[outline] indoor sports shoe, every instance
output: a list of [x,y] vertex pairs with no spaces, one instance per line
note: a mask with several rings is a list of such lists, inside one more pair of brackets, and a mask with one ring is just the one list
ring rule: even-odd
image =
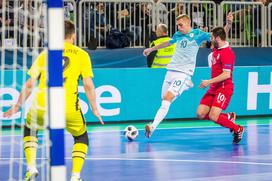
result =
[[152,132],[152,125],[151,124],[147,124],[145,127],[145,136],[148,138],[150,138],[152,134],[153,130]]
[[[234,123],[235,123],[236,117],[236,113],[234,112],[230,112],[229,114],[228,112],[229,118],[230,116],[229,120]],[[231,134],[233,131],[233,129],[230,129]]]
[[24,181],[31,181],[36,180],[34,179],[38,176],[38,172],[36,168],[35,170],[30,170],[26,172],[25,176]]
[[82,179],[74,176],[72,176],[70,180],[71,181],[84,181]]
[[233,139],[233,144],[237,144],[241,141],[244,131],[244,127],[243,126],[239,126],[239,128],[238,132],[234,133],[236,132],[233,133],[234,138]]

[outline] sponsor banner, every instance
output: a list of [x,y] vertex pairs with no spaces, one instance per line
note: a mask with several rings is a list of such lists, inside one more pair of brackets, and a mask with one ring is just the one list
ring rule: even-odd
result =
[[[161,89],[166,70],[162,69],[154,69],[140,68],[138,69],[98,69],[94,70],[94,81],[96,88],[97,104],[99,110],[105,121],[121,121],[144,120],[151,120],[155,115],[157,110],[160,106],[161,102]],[[272,66],[264,66],[262,67],[236,67],[233,74],[235,87],[234,94],[228,107],[227,111],[234,111],[239,115],[266,115],[271,114],[272,108]],[[194,83],[194,87],[183,93],[171,106],[167,118],[195,118],[196,109],[200,101],[206,90],[199,89],[198,86],[202,79],[210,79],[210,68],[204,68],[197,68],[195,74],[192,79]],[[19,91],[22,86],[22,80],[24,80],[25,72],[17,70],[15,73],[7,70],[0,76],[4,75],[4,84],[0,88],[0,120],[9,121],[3,117],[3,112],[11,105],[15,104],[19,96]],[[90,106],[84,93],[84,88],[81,82],[78,89],[82,111],[88,123],[97,121],[95,117],[91,114]],[[11,119],[19,119],[26,114],[31,104],[31,100],[33,97],[32,95],[27,101],[23,110],[14,115]],[[12,85],[13,81],[17,81],[16,88]]]

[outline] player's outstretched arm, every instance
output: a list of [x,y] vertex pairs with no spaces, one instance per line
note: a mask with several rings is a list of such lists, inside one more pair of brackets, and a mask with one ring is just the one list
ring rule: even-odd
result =
[[98,120],[99,120],[102,125],[104,124],[104,123],[98,111],[96,103],[96,99],[95,88],[91,77],[87,77],[83,78],[83,83],[85,92],[88,100],[91,106],[92,111],[94,115],[95,116],[96,116]]
[[149,48],[145,49],[143,53],[144,56],[147,56],[152,52],[156,50],[170,46],[170,45],[169,41],[165,41],[167,42],[164,42],[156,46]]
[[23,89],[22,89],[18,99],[17,103],[14,105],[8,110],[4,113],[4,117],[10,118],[8,117],[10,117],[14,114],[18,112],[20,108],[25,102],[30,95],[35,85],[36,81],[35,79],[30,77],[25,84]]

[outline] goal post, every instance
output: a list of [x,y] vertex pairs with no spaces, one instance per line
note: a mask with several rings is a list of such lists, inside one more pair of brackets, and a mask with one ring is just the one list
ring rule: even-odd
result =
[[[34,148],[36,149],[35,153],[36,163],[31,165],[36,167],[38,174],[37,180],[46,181],[66,181],[65,150],[64,136],[65,124],[65,94],[62,85],[62,52],[64,45],[64,15],[63,0],[2,0],[2,6],[0,9],[2,24],[0,28],[0,122],[0,180],[6,180],[10,181],[23,179],[29,170],[29,166],[26,160],[33,157],[26,156],[25,151]],[[31,120],[30,122],[38,126],[38,113],[32,110],[28,115],[30,109],[41,108],[40,104],[36,104],[35,97],[39,88],[35,87],[27,98],[23,96],[23,104],[16,113],[8,117],[3,114],[15,105],[23,88],[29,77],[27,73],[42,50],[45,50],[48,59],[45,69],[48,86],[45,92],[46,105],[41,109],[46,113],[43,117],[45,123],[36,127],[29,126],[30,133],[26,135],[27,139],[25,139],[26,119]],[[36,139],[29,139],[33,137]]]
[[50,148],[50,181],[66,181],[65,153],[64,133],[65,125],[65,102],[64,97],[65,93],[63,88],[62,65],[62,52],[64,44],[64,21],[63,0],[47,0],[48,12],[48,91],[49,121],[49,135],[51,143]]

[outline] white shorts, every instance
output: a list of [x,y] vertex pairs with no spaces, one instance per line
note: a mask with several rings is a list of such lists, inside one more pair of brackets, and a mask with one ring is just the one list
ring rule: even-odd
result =
[[193,84],[191,80],[191,76],[188,75],[182,72],[168,70],[165,76],[165,77],[162,88],[162,95],[161,93],[162,99],[168,90],[169,91],[175,95],[175,97],[177,97],[181,95],[183,91],[187,90],[192,87],[193,87]]

